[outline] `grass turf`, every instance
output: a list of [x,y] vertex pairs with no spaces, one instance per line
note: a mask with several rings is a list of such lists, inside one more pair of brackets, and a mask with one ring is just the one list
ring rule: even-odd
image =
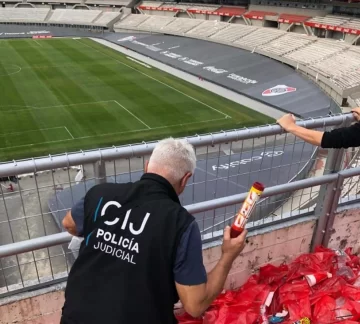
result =
[[128,59],[123,55],[88,39],[75,40],[69,39],[35,40],[0,40],[0,160],[7,160],[129,143],[153,140],[169,136],[184,136],[199,133],[271,123],[273,119],[154,68],[148,68]]

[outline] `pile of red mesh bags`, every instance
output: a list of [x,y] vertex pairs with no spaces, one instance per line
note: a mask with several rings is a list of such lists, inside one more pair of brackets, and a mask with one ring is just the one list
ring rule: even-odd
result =
[[301,255],[290,264],[277,267],[269,264],[261,268],[258,274],[252,275],[244,285],[236,291],[230,291],[220,294],[201,318],[195,319],[186,314],[178,316],[179,323],[184,324],[275,324],[279,323],[290,324],[296,322],[300,323],[325,324],[339,322],[343,324],[353,324],[360,322],[360,258],[352,253],[350,248],[344,251],[336,251],[321,247],[317,247],[315,253]]

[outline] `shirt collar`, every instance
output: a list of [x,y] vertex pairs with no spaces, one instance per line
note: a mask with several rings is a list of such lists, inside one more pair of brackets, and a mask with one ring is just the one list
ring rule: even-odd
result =
[[168,180],[161,176],[157,174],[151,173],[145,173],[141,178],[141,180],[150,180],[156,182],[161,185],[161,187],[165,189],[166,192],[172,200],[180,204],[180,201],[178,196],[175,190]]

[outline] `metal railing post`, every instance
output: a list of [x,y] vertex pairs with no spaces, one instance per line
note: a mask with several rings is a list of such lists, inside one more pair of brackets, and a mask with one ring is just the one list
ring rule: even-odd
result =
[[335,218],[335,214],[338,206],[340,196],[342,191],[345,178],[340,172],[333,191],[333,199],[329,213],[328,218],[327,216],[328,219],[324,235],[322,245],[326,247],[327,247],[330,240],[330,238],[334,231],[333,226]]
[[[319,215],[317,224],[316,229],[313,236],[311,249],[313,250],[316,246],[324,244],[324,240],[327,228],[333,205],[334,203],[337,207],[339,197],[338,195],[335,203],[336,194],[338,190],[338,186],[339,178],[337,180],[329,184],[326,184],[320,187],[317,204],[315,210],[315,215]],[[342,165],[345,153],[345,149],[334,149],[330,150],[327,158],[325,167],[324,174],[329,174],[338,172],[342,169]],[[348,126],[350,120],[345,120],[341,126],[344,127]]]
[[103,160],[99,160],[101,161],[98,161],[93,164],[94,170],[95,183],[96,185],[99,184],[106,183],[106,174],[105,163]]
[[331,214],[333,210],[337,207],[339,197],[341,190],[342,183],[344,179],[338,175],[336,180],[329,184],[321,187],[322,195],[319,194],[319,201],[317,206],[315,210],[315,215],[319,215],[315,231],[313,236],[311,248],[312,252],[316,246],[323,245],[325,241],[325,237],[328,229],[329,229],[329,221],[332,215]]

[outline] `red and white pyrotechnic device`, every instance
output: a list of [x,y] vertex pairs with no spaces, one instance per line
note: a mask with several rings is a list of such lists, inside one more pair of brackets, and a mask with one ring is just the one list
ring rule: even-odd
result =
[[231,227],[231,238],[234,238],[241,234],[245,228],[246,224],[254,209],[256,204],[263,192],[265,188],[263,184],[259,182],[255,182],[251,188],[246,199],[245,200],[241,208],[236,216],[235,220]]

